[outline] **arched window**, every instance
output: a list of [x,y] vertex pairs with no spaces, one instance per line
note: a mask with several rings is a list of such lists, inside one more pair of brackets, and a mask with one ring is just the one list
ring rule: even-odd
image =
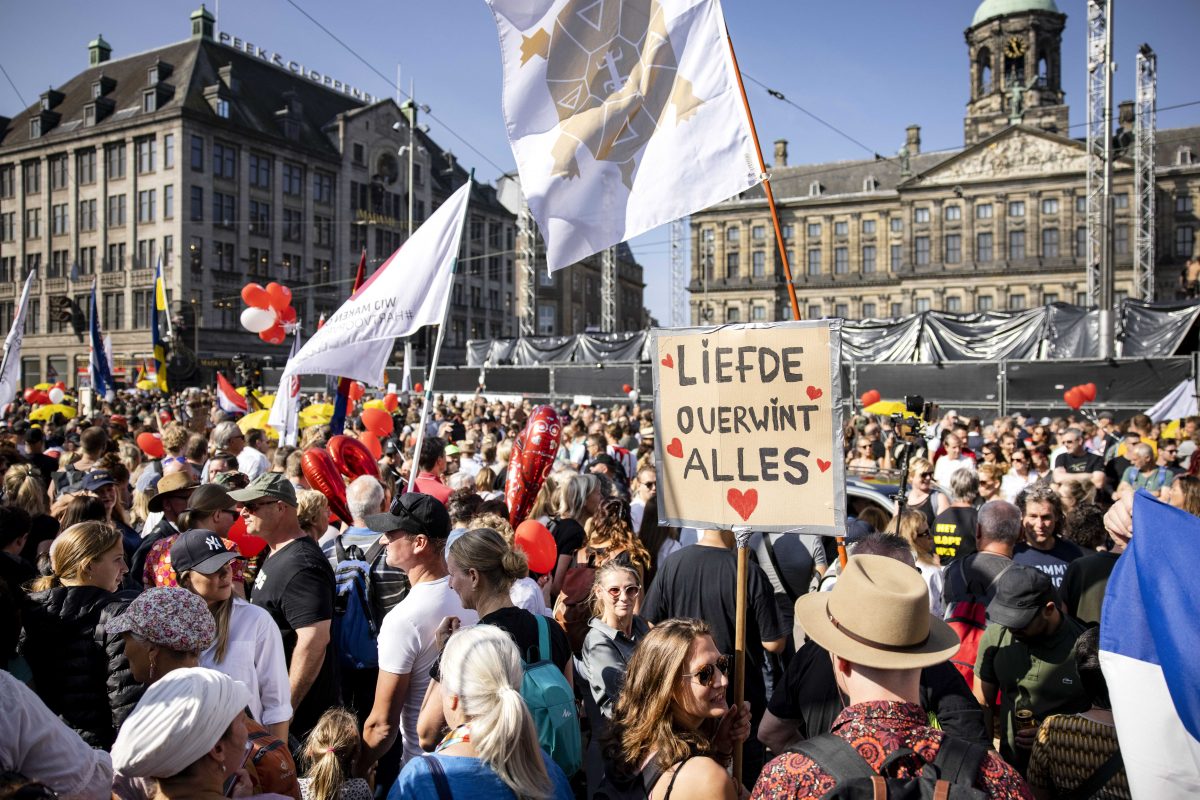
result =
[[992,89],[993,78],[992,55],[989,49],[985,47],[980,49],[977,58],[977,95],[982,95],[990,93]]
[[1044,87],[1048,85],[1048,62],[1045,56],[1039,58],[1037,65],[1037,72],[1036,85],[1040,87]]

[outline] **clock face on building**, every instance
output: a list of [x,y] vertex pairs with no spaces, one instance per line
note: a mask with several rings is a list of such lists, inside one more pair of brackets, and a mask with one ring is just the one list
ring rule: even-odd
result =
[[1019,57],[1025,53],[1026,49],[1026,45],[1024,41],[1014,35],[1007,40],[1005,50],[1006,55],[1013,58]]

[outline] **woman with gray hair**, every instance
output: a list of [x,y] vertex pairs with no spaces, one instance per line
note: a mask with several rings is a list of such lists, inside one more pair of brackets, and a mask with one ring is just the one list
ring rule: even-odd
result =
[[557,517],[551,520],[549,528],[556,542],[558,556],[551,580],[547,586],[545,594],[548,604],[552,604],[558,596],[567,572],[574,560],[575,553],[585,546],[586,535],[584,526],[598,508],[602,498],[599,478],[590,474],[577,474],[571,476],[560,488],[557,506]]
[[950,506],[936,516],[932,527],[936,554],[943,566],[977,550],[975,535],[978,511],[976,505],[979,495],[979,479],[974,469],[958,469],[949,477]]

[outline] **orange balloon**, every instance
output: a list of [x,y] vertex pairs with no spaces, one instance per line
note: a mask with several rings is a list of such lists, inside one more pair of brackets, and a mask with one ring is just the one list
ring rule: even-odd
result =
[[295,322],[298,316],[296,310],[290,305],[288,305],[278,311],[279,322],[289,324]]
[[162,458],[165,452],[161,438],[156,434],[148,432],[144,432],[139,434],[136,441],[139,448],[149,457],[153,459],[157,459]]
[[396,412],[399,406],[399,399],[397,393],[387,393],[384,398],[384,405],[386,410],[390,413]]
[[378,437],[383,437],[391,434],[394,429],[394,422],[390,414],[383,410],[376,408],[368,408],[363,410],[360,417],[367,430]]
[[370,452],[373,457],[377,460],[382,457],[382,446],[377,436],[369,431],[365,431],[358,434],[358,440],[364,444]]
[[276,282],[271,282],[266,286],[265,290],[269,298],[270,306],[280,312],[291,304],[292,292],[286,287]]
[[277,322],[271,327],[259,334],[260,338],[266,343],[275,345],[282,344],[286,338],[286,334],[281,324]]
[[348,396],[350,400],[356,402],[364,396],[365,392],[365,387],[361,382],[353,381],[350,385],[348,391]]

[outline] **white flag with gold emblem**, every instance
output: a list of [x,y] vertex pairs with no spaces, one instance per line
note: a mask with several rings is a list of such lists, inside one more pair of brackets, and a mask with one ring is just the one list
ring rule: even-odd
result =
[[498,26],[504,71],[503,100],[507,131],[520,173],[522,189],[545,239],[548,269],[554,271],[653,228],[734,196],[761,181],[757,156],[728,45],[720,4],[715,0],[488,0]]

